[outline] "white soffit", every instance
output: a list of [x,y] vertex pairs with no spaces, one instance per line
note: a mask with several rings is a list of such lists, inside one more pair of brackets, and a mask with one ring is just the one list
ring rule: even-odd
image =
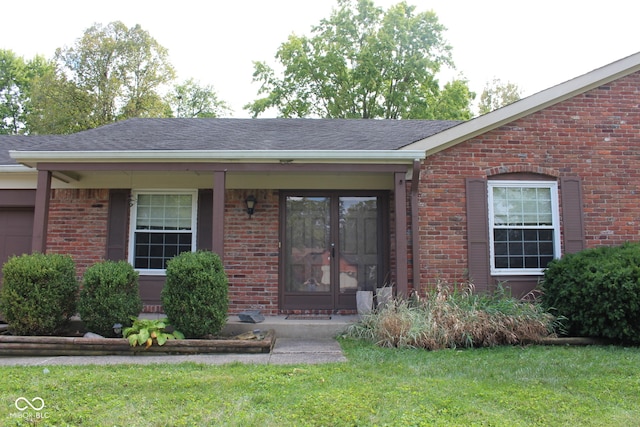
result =
[[640,70],[640,52],[634,54],[605,66],[520,100],[514,103],[468,121],[406,146],[400,150],[424,150],[427,156],[438,152],[526,116],[550,106],[603,85]]

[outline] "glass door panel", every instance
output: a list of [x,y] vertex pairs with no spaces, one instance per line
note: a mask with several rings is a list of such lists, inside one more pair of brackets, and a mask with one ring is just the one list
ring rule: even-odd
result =
[[339,273],[339,293],[353,293],[358,290],[374,290],[378,282],[378,218],[377,197],[339,197],[339,204],[340,250]]
[[286,261],[285,292],[320,293],[329,293],[331,285],[331,259],[330,242],[331,238],[330,215],[330,197],[305,197],[287,196],[286,201],[286,220],[285,257]]

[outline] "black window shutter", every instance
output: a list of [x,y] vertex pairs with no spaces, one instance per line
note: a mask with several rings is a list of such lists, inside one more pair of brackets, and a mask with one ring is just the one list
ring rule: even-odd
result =
[[579,177],[561,177],[560,184],[562,211],[562,223],[564,246],[564,253],[574,253],[585,249],[584,225],[584,221],[582,205],[582,196],[581,181]]
[[122,260],[126,260],[126,253],[128,233],[128,222],[129,206],[130,190],[126,189],[111,189],[109,195],[108,219],[107,232],[107,242],[106,259],[115,261]]
[[466,185],[467,228],[468,250],[468,265],[469,277],[477,291],[486,291],[490,289],[490,269],[488,227],[487,188],[487,180],[483,178],[466,178]]
[[212,250],[212,237],[213,215],[213,190],[209,189],[200,189],[198,196],[197,234],[197,249],[208,250]]

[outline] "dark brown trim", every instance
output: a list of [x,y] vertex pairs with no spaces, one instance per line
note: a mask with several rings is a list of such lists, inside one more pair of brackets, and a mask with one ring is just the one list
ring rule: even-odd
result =
[[213,195],[212,200],[213,204],[212,209],[212,251],[218,254],[223,263],[224,261],[224,227],[225,207],[226,171],[214,171]]
[[50,196],[51,188],[51,171],[39,170],[38,173],[36,194],[35,198],[34,219],[32,242],[32,252],[37,252],[46,253],[47,232]]
[[213,224],[213,193],[212,189],[200,189],[198,195],[197,232],[197,249],[207,250],[212,251],[213,243],[212,245],[213,231],[212,232]]
[[36,190],[29,190],[2,189],[0,192],[0,207],[5,208],[35,207],[36,194]]
[[406,173],[396,172],[393,177],[395,182],[394,189],[395,216],[396,277],[397,287],[397,292],[398,296],[408,296],[408,273],[407,228],[407,224],[406,219],[407,215],[406,206],[407,199],[405,181]]
[[404,164],[359,164],[337,163],[215,163],[198,162],[166,163],[121,162],[117,163],[90,163],[70,162],[56,163],[46,162],[37,164],[38,170],[59,171],[201,171],[224,172],[324,172],[328,173],[345,172],[405,172],[410,165]]
[[486,291],[490,289],[490,258],[488,228],[488,221],[487,180],[483,178],[466,178],[466,185],[467,232],[468,246],[468,266],[469,278],[479,291]]
[[109,199],[107,229],[107,236],[106,259],[117,261],[127,259],[127,245],[129,232],[128,221],[130,209],[130,189],[113,189],[109,191]]
[[560,187],[562,210],[562,220],[561,222],[563,231],[564,253],[574,253],[585,249],[584,220],[582,205],[582,196],[581,181],[579,177],[561,177],[560,182]]
[[420,270],[421,260],[419,234],[419,190],[420,178],[421,164],[419,160],[414,160],[411,188],[411,227],[412,249],[412,267],[413,289],[418,291],[420,288]]

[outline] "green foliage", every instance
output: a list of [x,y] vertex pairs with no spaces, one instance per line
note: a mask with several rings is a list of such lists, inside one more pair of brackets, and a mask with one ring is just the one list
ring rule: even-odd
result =
[[175,329],[171,334],[164,329],[168,326],[167,319],[139,319],[132,316],[132,326],[128,327],[123,330],[124,337],[128,339],[131,346],[133,347],[145,345],[146,350],[155,342],[160,346],[164,345],[167,340],[176,339],[184,339],[184,335]]
[[517,300],[506,295],[500,288],[495,295],[482,295],[474,293],[472,284],[463,289],[451,289],[441,282],[436,289],[422,298],[416,296],[413,300],[396,300],[377,311],[363,317],[361,321],[349,327],[346,336],[370,340],[384,347],[400,347],[423,348],[431,350],[464,347],[487,347],[537,342],[553,333],[556,326],[555,319],[538,304],[534,302]]
[[510,104],[519,100],[521,96],[521,92],[517,85],[510,82],[504,83],[499,79],[494,79],[491,83],[487,83],[481,95],[479,105],[479,115],[485,114],[502,107]]
[[254,81],[261,84],[258,94],[264,96],[245,106],[256,117],[272,107],[283,117],[364,118],[409,119],[434,119],[467,118],[471,116],[469,104],[475,95],[469,91],[465,80],[456,80],[443,90],[435,76],[443,66],[452,67],[451,48],[443,38],[444,28],[433,11],[416,13],[415,7],[402,2],[384,11],[369,0],[338,0],[338,6],[328,19],[324,19],[312,29],[312,37],[292,35],[277,50],[276,59],[283,70],[283,76],[278,76],[272,67],[263,62],[254,63]]
[[126,327],[131,325],[131,318],[136,316],[142,311],[142,302],[139,294],[138,279],[138,274],[127,261],[105,261],[93,265],[86,270],[83,278],[84,282],[78,302],[78,311],[81,318],[88,330],[108,337],[115,336],[112,325],[119,323]]
[[36,253],[11,257],[5,264],[3,268],[3,286],[0,292],[0,311],[7,322],[12,333],[19,335],[54,335],[61,331],[76,312],[76,306],[78,287],[74,262],[69,256],[56,254],[45,254]]
[[552,261],[545,272],[543,286],[543,304],[558,314],[567,318],[567,330],[571,335],[598,337],[636,344],[640,343],[640,243],[626,243],[620,246],[591,248],[574,254],[567,254],[561,259]]
[[184,252],[167,262],[166,281],[161,296],[163,307],[172,324],[188,337],[194,338],[218,334],[226,322],[228,306],[228,280],[221,261],[218,255],[207,251]]
[[21,57],[16,56],[12,51],[0,49],[0,134],[20,134],[29,132],[29,121],[31,106],[31,99],[33,82],[41,76],[53,70],[53,65],[39,56],[26,61]]
[[191,78],[183,83],[175,85],[170,93],[165,98],[171,109],[174,117],[183,118],[209,118],[220,117],[230,110],[226,103],[218,99],[217,95],[212,85],[202,86]]

